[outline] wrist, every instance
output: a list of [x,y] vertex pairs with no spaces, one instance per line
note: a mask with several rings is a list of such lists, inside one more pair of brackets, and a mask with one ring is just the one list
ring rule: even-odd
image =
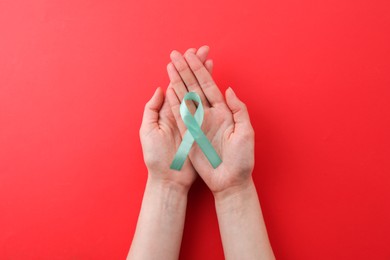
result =
[[237,202],[241,200],[244,200],[254,194],[257,195],[256,189],[252,178],[250,177],[245,181],[239,184],[230,187],[220,191],[216,192],[213,193],[214,197],[215,203],[222,206],[226,204],[230,204],[230,206],[232,202]]
[[157,175],[149,173],[146,186],[146,187],[156,192],[163,193],[168,193],[173,196],[187,197],[188,192],[190,187],[183,185],[172,180],[163,179],[154,177]]

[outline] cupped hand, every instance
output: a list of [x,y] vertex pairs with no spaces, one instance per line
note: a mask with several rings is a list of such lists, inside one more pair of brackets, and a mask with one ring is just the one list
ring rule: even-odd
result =
[[[145,163],[147,167],[150,180],[158,183],[171,185],[173,184],[188,190],[196,178],[197,174],[189,160],[186,161],[181,171],[179,172],[170,169],[170,164],[181,142],[181,136],[171,109],[167,100],[164,96],[163,90],[158,87],[154,94],[145,106],[144,113],[140,130],[140,136],[144,159]],[[212,71],[212,64],[210,60],[206,60],[208,53],[208,48],[201,48],[198,50],[191,48],[185,52],[192,53],[203,63],[208,67],[208,71]],[[172,64],[167,67],[172,66]]]
[[176,51],[171,52],[171,58],[173,66],[168,66],[168,74],[171,82],[167,92],[167,96],[182,137],[187,129],[181,118],[179,108],[185,94],[190,91],[198,93],[201,98],[205,110],[204,120],[201,128],[206,135],[221,158],[223,162],[214,170],[202,151],[195,142],[189,154],[189,156],[193,166],[214,194],[224,191],[238,189],[248,186],[252,181],[251,175],[254,165],[254,132],[250,122],[249,115],[245,104],[241,102],[231,88],[227,89],[224,97],[205,66],[199,58],[192,52],[187,52],[183,55]]

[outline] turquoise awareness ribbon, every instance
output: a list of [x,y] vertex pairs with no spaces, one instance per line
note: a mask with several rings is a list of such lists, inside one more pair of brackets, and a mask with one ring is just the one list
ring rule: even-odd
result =
[[[204,115],[204,111],[202,103],[200,97],[197,93],[193,92],[188,92],[185,96],[182,101],[180,107],[180,114],[188,130],[185,133],[181,143],[171,164],[170,168],[176,170],[180,171],[189,153],[195,140],[199,146],[215,170],[219,165],[223,162],[203,132],[200,128],[203,122]],[[190,112],[186,104],[185,100],[192,100],[198,102],[198,106],[194,116]]]

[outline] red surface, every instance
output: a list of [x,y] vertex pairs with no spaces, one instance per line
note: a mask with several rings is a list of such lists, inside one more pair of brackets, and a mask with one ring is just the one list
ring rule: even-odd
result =
[[[208,43],[215,63],[215,79],[222,89],[232,86],[248,106],[256,133],[256,166],[254,174],[271,242],[278,259],[390,259],[390,6],[389,1],[349,0],[311,1],[205,1],[190,2],[176,1],[94,1],[0,0],[0,259],[124,259],[130,245],[137,219],[146,179],[138,133],[144,104],[157,86],[167,86],[168,82],[165,67],[172,49],[182,50]],[[200,180],[191,191],[181,255],[182,259],[224,259],[212,197]]]

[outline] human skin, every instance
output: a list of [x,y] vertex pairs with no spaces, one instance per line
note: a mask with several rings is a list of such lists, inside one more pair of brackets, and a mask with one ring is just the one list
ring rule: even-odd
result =
[[255,186],[252,177],[254,166],[254,131],[251,123],[246,105],[240,101],[232,89],[228,88],[224,97],[201,60],[193,52],[187,52],[183,55],[177,51],[173,51],[171,55],[172,65],[168,66],[168,74],[171,82],[167,92],[167,97],[181,134],[184,135],[186,128],[181,118],[179,108],[185,94],[190,91],[198,93],[201,98],[204,108],[204,118],[202,129],[222,159],[222,163],[215,169],[211,165],[198,145],[194,145],[189,154],[190,161],[195,169],[213,193],[223,246],[226,259],[275,259],[268,238]]
[[[214,195],[223,246],[226,259],[274,259],[271,247],[269,243],[256,190],[252,178],[254,163],[254,134],[246,107],[229,87],[224,97],[210,76],[213,66],[212,60],[206,60],[209,50],[208,46],[202,46],[198,51],[189,48],[183,56],[175,50],[171,54],[172,61],[167,67],[170,82],[165,99],[161,88],[157,89],[150,101],[146,104],[140,134],[145,163],[148,169],[148,178],[136,230],[127,259],[178,259],[183,231],[188,191],[198,174],[206,183]],[[202,129],[222,159],[222,164],[214,170],[195,142],[181,171],[171,170],[169,167],[186,130],[179,113],[180,101],[188,91],[196,91],[203,101],[205,116]],[[190,111],[194,112],[196,108],[193,103],[188,103]]]
[[[181,136],[176,124],[173,114],[161,88],[158,88],[151,99],[145,106],[144,114],[140,131],[140,137],[144,156],[144,160],[148,170],[148,177],[136,230],[127,259],[178,259],[183,232],[187,200],[187,194],[190,187],[197,177],[197,174],[188,159],[180,172],[169,169],[172,160],[181,141]],[[198,50],[192,48],[186,51],[196,54],[208,69],[211,73],[213,65],[211,60],[206,60],[208,53],[208,48],[203,47]]]

